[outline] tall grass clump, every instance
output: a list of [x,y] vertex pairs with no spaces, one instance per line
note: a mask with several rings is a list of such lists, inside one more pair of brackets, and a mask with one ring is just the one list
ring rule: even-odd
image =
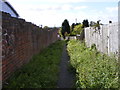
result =
[[113,57],[108,56],[104,54],[102,54],[97,51],[95,46],[94,45],[90,48],[87,48],[84,43],[79,42],[81,41],[74,40],[72,40],[68,42],[67,48],[70,58],[70,62],[72,66],[76,69],[76,78],[77,76],[76,86],[79,88],[118,88],[118,77],[117,62],[115,58]]
[[57,41],[57,42],[49,46],[49,47],[45,49],[40,53],[34,56],[33,57],[31,61],[27,64],[22,67],[22,68],[15,72],[13,76],[7,81],[8,84],[7,85],[3,85],[3,88],[53,88],[57,87],[57,83],[59,71],[59,66],[62,53],[63,46],[65,43],[65,41]]

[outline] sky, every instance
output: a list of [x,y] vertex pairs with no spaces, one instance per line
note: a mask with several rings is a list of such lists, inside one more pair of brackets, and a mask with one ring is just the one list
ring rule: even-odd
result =
[[94,21],[101,20],[101,23],[106,24],[111,20],[111,21],[116,22],[118,21],[118,1],[120,0],[7,0],[14,8],[17,11],[21,18],[25,19],[27,22],[31,22],[39,26],[41,25],[45,26],[54,27],[60,27],[65,18],[66,19],[68,20],[70,25],[73,23],[81,23],[84,19],[88,19],[88,21]]

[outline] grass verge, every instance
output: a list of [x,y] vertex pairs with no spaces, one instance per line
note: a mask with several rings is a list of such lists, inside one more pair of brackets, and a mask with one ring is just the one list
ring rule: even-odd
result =
[[76,78],[77,76],[76,86],[79,88],[118,88],[119,84],[118,86],[118,77],[117,62],[115,58],[114,57],[110,57],[104,54],[102,54],[98,52],[97,51],[95,47],[95,46],[90,47],[92,48],[87,48],[84,43],[79,42],[81,41],[74,40],[72,40],[68,42],[67,48],[70,58],[70,62],[72,66],[76,69]]
[[14,73],[14,74],[8,81],[8,85],[4,85],[3,88],[55,88],[57,84],[59,69],[59,65],[62,53],[62,49],[64,44],[65,44],[65,41],[57,41],[57,42],[51,45],[47,48],[43,50],[40,54],[33,56],[32,60],[27,64],[22,67],[21,69]]

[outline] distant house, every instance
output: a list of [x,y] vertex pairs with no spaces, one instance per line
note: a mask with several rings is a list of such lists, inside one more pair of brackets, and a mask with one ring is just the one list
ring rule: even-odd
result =
[[2,11],[8,13],[13,17],[17,17],[18,19],[19,15],[9,2],[8,2],[5,0],[0,0],[0,6],[3,6],[1,7],[0,7],[0,11]]

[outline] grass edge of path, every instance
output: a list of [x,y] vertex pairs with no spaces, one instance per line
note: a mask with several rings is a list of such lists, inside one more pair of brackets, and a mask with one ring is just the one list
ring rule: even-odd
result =
[[43,50],[38,54],[33,56],[33,57],[28,64],[27,64],[23,66],[10,77],[8,81],[7,80],[8,85],[3,85],[3,88],[56,88],[57,84],[56,86],[57,83],[59,70],[59,66],[62,53],[63,46],[65,43],[65,41],[58,41],[54,43]]

